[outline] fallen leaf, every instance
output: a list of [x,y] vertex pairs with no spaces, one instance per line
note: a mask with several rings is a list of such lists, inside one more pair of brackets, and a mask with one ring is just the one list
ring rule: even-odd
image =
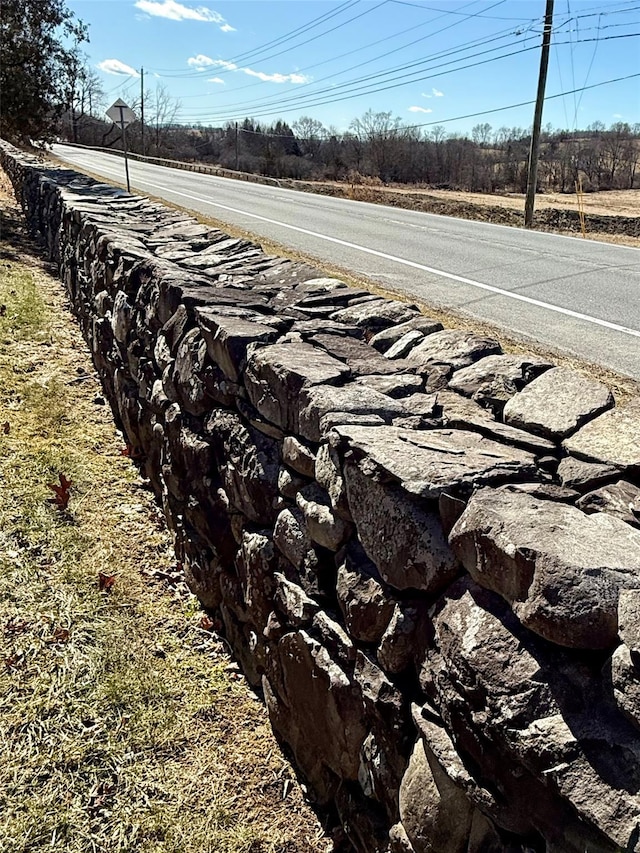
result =
[[10,424],[7,420],[3,425],[2,429],[4,434],[7,435],[10,433]]
[[214,624],[212,620],[211,620],[209,616],[205,614],[201,618],[199,623],[199,627],[204,630],[209,631],[213,630]]
[[24,656],[20,654],[13,654],[8,657],[4,659],[5,666],[8,670],[17,669],[19,665],[21,665]]
[[99,580],[99,591],[110,591],[113,587],[116,581],[116,574],[108,574],[104,572],[99,572],[98,578]]
[[46,638],[45,642],[49,644],[62,643],[66,642],[69,638],[70,632],[67,628],[57,627],[51,637]]
[[19,619],[14,617],[7,622],[4,629],[5,634],[10,635],[22,634],[30,629],[30,623],[23,619]]
[[144,455],[143,451],[139,448],[127,443],[125,447],[121,449],[120,453],[124,456],[130,458],[135,461],[138,461],[144,459]]
[[47,484],[48,487],[55,492],[55,497],[50,499],[49,502],[57,506],[61,510],[65,510],[68,505],[70,497],[70,488],[73,484],[73,481],[67,479],[64,474],[60,474],[59,477],[60,485],[52,484]]

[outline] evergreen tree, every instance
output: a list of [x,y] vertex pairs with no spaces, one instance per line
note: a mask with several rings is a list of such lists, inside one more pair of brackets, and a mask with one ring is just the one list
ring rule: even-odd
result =
[[77,54],[78,44],[87,40],[86,27],[66,8],[64,0],[2,0],[0,12],[0,38],[2,53],[0,61],[0,135],[13,142],[26,142],[30,140],[50,141],[56,131],[56,123],[61,113],[69,104],[69,68]]

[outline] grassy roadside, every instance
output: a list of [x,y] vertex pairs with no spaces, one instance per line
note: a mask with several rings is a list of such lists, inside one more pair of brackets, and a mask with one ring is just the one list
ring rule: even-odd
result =
[[[65,853],[183,853],[325,853],[332,848],[274,740],[262,704],[254,697],[176,572],[169,540],[152,498],[128,458],[102,398],[83,341],[66,308],[62,287],[29,252],[10,205],[4,204],[0,255],[0,665],[0,850],[21,853],[45,849]],[[60,483],[60,474],[72,481],[67,508],[55,503],[56,494],[48,485]]]

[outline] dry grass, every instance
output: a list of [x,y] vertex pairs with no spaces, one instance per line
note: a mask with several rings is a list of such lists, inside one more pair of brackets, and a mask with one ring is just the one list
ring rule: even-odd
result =
[[[176,571],[170,541],[151,495],[132,464],[121,452],[123,442],[104,403],[83,342],[67,310],[61,285],[23,251],[28,247],[10,210],[4,209],[0,255],[0,667],[0,850],[15,853],[49,850],[58,853],[325,853],[332,847],[274,741],[263,706],[250,691]],[[49,502],[60,473],[73,481],[66,511]],[[99,576],[116,578],[110,590],[99,590]]]
[[[524,212],[525,198],[524,193],[485,193],[456,190],[436,189],[421,185],[415,186],[396,184],[383,185],[378,182],[370,185],[383,192],[420,193],[441,200],[504,207]],[[640,189],[631,190],[614,190],[583,194],[584,211],[595,215],[640,217]],[[578,210],[576,193],[543,192],[536,195],[536,209],[546,209],[553,208],[567,210]],[[338,186],[345,185],[334,182]]]

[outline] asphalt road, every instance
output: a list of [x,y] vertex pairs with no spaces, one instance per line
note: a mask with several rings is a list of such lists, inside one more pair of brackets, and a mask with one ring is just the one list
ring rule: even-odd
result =
[[[640,249],[453,218],[328,197],[182,171],[130,161],[131,190],[159,197],[287,246],[302,253],[374,281],[427,305],[451,308],[476,318],[640,380]],[[112,155],[56,145],[53,153],[76,167],[124,183],[124,161]]]

